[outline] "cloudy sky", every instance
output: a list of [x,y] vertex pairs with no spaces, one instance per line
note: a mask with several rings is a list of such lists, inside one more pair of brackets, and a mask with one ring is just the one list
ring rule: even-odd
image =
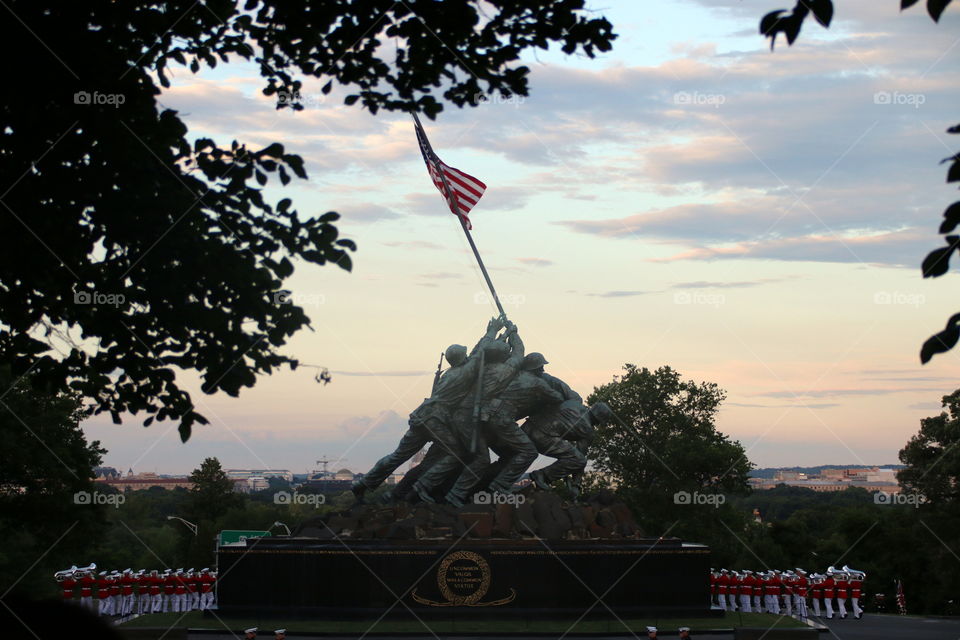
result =
[[[919,6],[900,14],[896,0],[844,0],[828,32],[809,19],[797,45],[771,50],[755,30],[762,14],[789,4],[767,0],[677,1],[652,4],[612,0],[596,5],[620,34],[613,51],[594,60],[551,52],[530,53],[531,95],[460,111],[451,107],[425,126],[443,161],[485,180],[489,189],[472,215],[478,244],[508,312],[530,349],[545,353],[550,370],[583,394],[612,379],[626,362],[653,368],[667,364],[693,380],[716,382],[729,393],[718,420],[720,430],[742,443],[757,466],[894,463],[897,452],[960,380],[959,353],[919,366],[920,343],[958,310],[955,275],[924,282],[918,264],[941,241],[936,233],[942,211],[955,196],[938,161],[957,150],[945,129],[955,123],[960,11],[950,10],[936,26]],[[228,467],[281,467],[304,473],[326,456],[334,466],[363,471],[400,438],[409,412],[427,395],[439,354],[447,344],[474,342],[495,310],[461,232],[426,175],[409,118],[342,106],[343,93],[321,96],[318,84],[305,84],[303,112],[276,111],[253,65],[235,64],[194,75],[182,68],[160,102],[181,112],[193,135],[263,146],[276,140],[305,158],[310,180],[267,190],[274,200],[290,195],[302,213],[342,212],[341,232],[358,243],[354,272],[300,265],[289,285],[313,322],[287,349],[303,362],[329,367],[334,382],[323,387],[307,369],[273,375],[236,398],[202,395],[194,377],[182,378],[211,422],[183,446],[170,422],[143,429],[133,419],[118,428],[99,418],[85,424],[86,433],[109,448],[105,464],[137,471],[187,472],[214,454]]]

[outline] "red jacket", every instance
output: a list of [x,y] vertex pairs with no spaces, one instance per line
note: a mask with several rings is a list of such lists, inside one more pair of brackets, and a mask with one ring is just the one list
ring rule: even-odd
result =
[[73,598],[74,594],[74,589],[77,585],[77,581],[72,578],[66,578],[61,582],[62,596],[65,599],[69,599]]

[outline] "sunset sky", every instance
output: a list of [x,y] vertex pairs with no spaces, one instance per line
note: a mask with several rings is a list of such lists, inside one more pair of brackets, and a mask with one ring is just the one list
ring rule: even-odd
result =
[[[612,52],[595,59],[529,51],[531,95],[460,110],[450,106],[425,127],[441,159],[485,181],[489,189],[473,213],[474,236],[498,290],[529,349],[544,352],[551,372],[585,395],[617,374],[624,363],[677,369],[685,378],[715,382],[728,392],[717,428],[742,443],[757,466],[892,463],[923,417],[939,412],[940,398],[960,386],[960,349],[920,367],[918,349],[960,306],[956,274],[925,282],[918,267],[925,254],[943,243],[937,232],[943,209],[957,197],[938,161],[958,151],[957,139],[943,132],[957,121],[960,10],[949,9],[937,26],[919,5],[901,14],[897,0],[846,0],[838,4],[833,26],[826,31],[810,19],[793,48],[781,41],[774,52],[756,30],[761,15],[793,2],[738,0],[644,3],[610,0],[592,6],[610,19],[619,35]],[[402,436],[408,414],[428,393],[439,354],[450,342],[473,344],[495,311],[461,230],[427,177],[409,117],[342,106],[345,90],[322,97],[319,83],[305,83],[303,112],[276,111],[253,64],[233,64],[194,74],[181,67],[159,102],[182,113],[192,135],[227,145],[235,139],[257,148],[277,141],[304,157],[310,180],[268,187],[268,200],[290,196],[301,213],[341,212],[340,232],[358,243],[353,272],[300,264],[288,285],[313,322],[284,349],[302,362],[329,367],[334,382],[321,386],[306,369],[265,377],[238,398],[201,394],[195,375],[181,378],[211,425],[195,428],[191,442],[181,445],[173,422],[143,428],[132,417],[117,427],[101,416],[84,423],[85,432],[110,450],[103,463],[127,471],[189,472],[208,456],[218,456],[225,467],[312,470],[322,455],[334,461],[330,467],[364,471]]]

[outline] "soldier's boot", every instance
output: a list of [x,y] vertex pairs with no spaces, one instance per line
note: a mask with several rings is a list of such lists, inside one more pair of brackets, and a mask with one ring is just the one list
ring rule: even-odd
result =
[[549,490],[551,486],[542,469],[538,469],[529,473],[529,477],[536,487],[541,490]]

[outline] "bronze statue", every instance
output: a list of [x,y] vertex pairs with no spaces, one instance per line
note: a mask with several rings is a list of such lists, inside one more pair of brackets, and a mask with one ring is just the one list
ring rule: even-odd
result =
[[353,484],[352,491],[358,500],[362,500],[366,491],[375,489],[402,464],[411,458],[428,442],[434,442],[455,458],[462,456],[461,445],[450,423],[452,410],[458,406],[470,392],[479,371],[484,350],[495,341],[496,333],[504,326],[501,319],[493,317],[488,324],[486,332],[468,356],[465,347],[461,345],[451,345],[445,352],[445,358],[451,367],[435,380],[433,392],[409,417],[409,427],[395,450],[378,461],[364,477]]

